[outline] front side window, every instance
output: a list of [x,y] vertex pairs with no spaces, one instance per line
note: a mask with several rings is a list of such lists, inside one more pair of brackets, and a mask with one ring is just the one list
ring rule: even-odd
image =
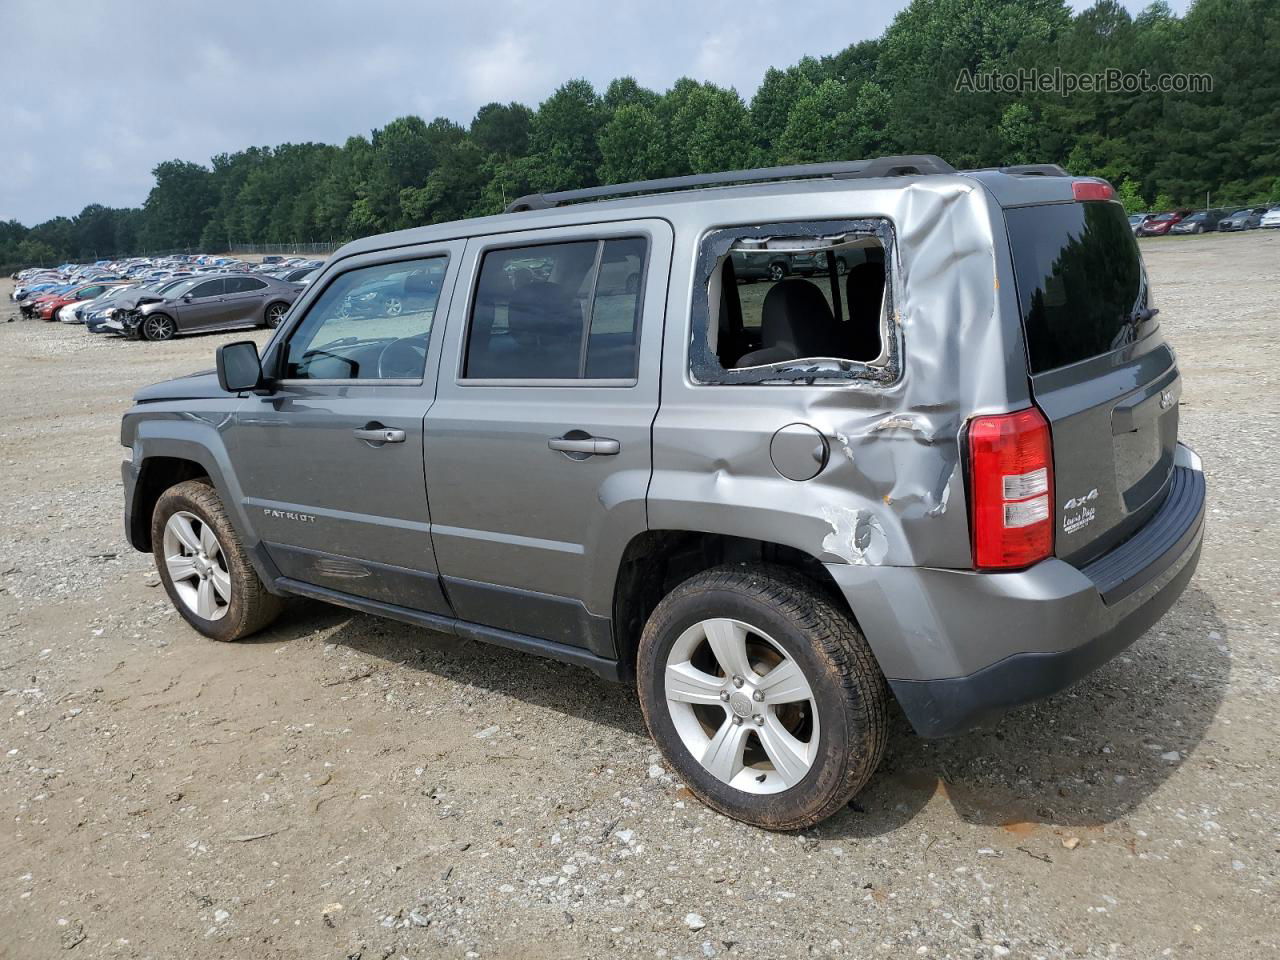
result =
[[190,292],[193,299],[202,299],[222,295],[225,291],[227,282],[223,279],[216,279],[203,282],[194,287]]
[[636,377],[642,291],[647,243],[642,237],[571,242],[487,251],[483,257],[468,329],[464,377],[471,379],[632,379]]
[[284,348],[284,379],[403,379],[418,380],[424,376],[427,349],[447,265],[447,256],[381,264],[351,270],[337,276],[312,304]]

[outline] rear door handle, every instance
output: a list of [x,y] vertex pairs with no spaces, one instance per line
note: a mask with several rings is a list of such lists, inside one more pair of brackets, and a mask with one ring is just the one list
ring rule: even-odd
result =
[[355,437],[361,440],[376,443],[400,443],[405,441],[406,435],[405,430],[380,427],[368,427],[370,428],[355,429],[353,432]]
[[575,438],[561,437],[548,439],[548,447],[552,450],[587,455],[617,455],[620,450],[620,444],[616,439],[587,437],[583,438]]

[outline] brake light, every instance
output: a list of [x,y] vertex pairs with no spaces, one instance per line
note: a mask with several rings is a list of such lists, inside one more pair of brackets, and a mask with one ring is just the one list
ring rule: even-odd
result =
[[1103,181],[1074,181],[1072,186],[1074,199],[1080,201],[1110,200],[1114,198],[1114,190],[1110,184]]
[[977,417],[969,422],[968,437],[972,548],[975,566],[981,569],[1013,569],[1026,567],[1050,555],[1053,549],[1053,467],[1050,428],[1043,415],[1035,407],[1009,414]]

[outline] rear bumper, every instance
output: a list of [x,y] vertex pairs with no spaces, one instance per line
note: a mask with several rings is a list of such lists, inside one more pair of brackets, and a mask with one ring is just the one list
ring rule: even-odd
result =
[[955,734],[1008,709],[1056,693],[1111,659],[1153,626],[1178,598],[1197,568],[1203,536],[1206,485],[1195,454],[1180,445],[1173,483],[1162,507],[1137,534],[1105,556],[1079,569],[1053,557],[1018,573],[996,574],[921,568],[857,568],[833,564],[827,566],[845,592],[903,710],[919,735],[933,737]]

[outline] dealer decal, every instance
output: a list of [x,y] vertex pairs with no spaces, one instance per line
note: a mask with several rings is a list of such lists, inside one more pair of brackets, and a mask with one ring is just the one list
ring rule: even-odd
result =
[[1096,509],[1089,505],[1098,498],[1098,491],[1095,487],[1085,495],[1068,500],[1063,506],[1063,533],[1072,534],[1084,528],[1096,518]]

